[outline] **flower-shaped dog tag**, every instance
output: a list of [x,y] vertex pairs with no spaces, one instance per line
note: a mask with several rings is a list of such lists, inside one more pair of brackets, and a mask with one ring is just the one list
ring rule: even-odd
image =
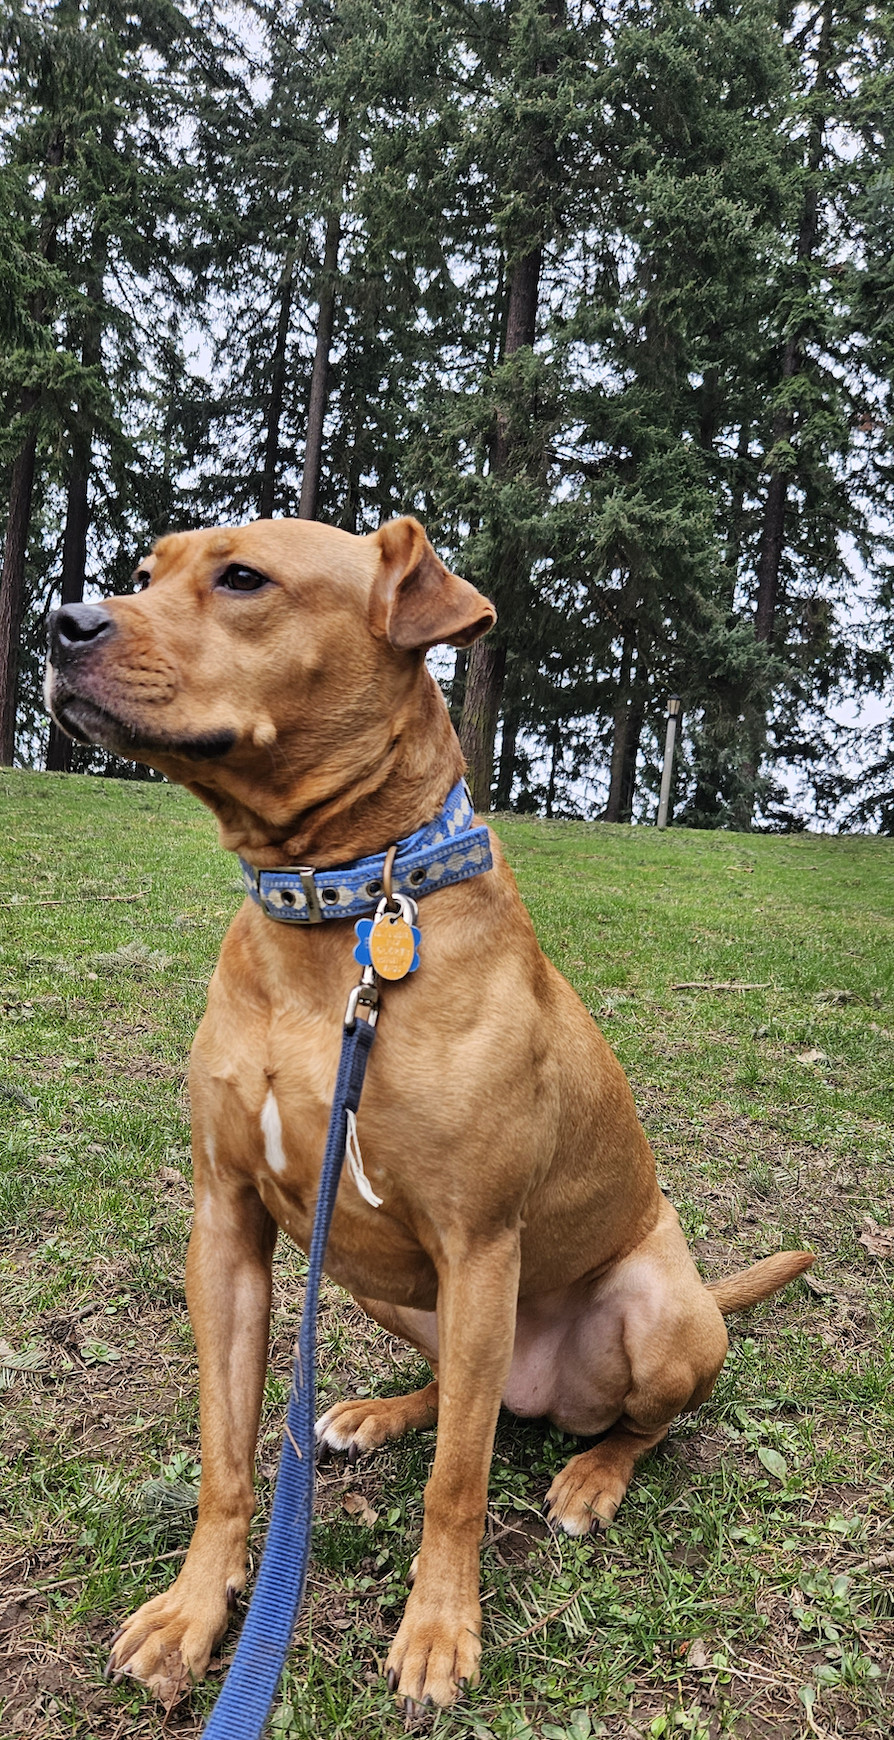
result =
[[419,931],[407,923],[402,915],[389,913],[375,923],[369,941],[369,949],[372,965],[377,974],[384,979],[394,981],[404,978],[418,966],[417,944],[420,936]]
[[358,942],[353,954],[360,965],[372,967],[381,978],[392,981],[398,981],[416,970],[419,964],[418,946],[421,939],[421,931],[410,921],[415,915],[415,907],[405,896],[397,895],[398,911],[388,911],[383,900],[373,920],[359,920],[355,926]]

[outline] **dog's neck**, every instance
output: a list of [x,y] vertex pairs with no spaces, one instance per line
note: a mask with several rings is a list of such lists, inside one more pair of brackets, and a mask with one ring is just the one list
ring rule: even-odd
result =
[[359,755],[356,741],[283,786],[268,814],[256,810],[252,801],[258,789],[269,789],[269,768],[262,783],[248,774],[236,777],[223,767],[213,782],[184,781],[192,792],[216,812],[222,845],[261,869],[304,864],[325,870],[386,849],[389,844],[419,829],[435,817],[466,765],[440,689],[426,671],[409,710],[396,721],[385,745],[369,745],[369,756]]

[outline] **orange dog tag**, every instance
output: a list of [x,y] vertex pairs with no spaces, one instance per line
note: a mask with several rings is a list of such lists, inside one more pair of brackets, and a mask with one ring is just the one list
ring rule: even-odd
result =
[[372,965],[377,974],[384,979],[393,981],[400,980],[408,974],[413,966],[416,944],[413,929],[400,914],[387,914],[373,926],[369,939],[369,949]]

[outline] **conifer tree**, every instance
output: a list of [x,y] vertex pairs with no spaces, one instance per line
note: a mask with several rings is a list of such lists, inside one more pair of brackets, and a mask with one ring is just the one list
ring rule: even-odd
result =
[[[12,759],[16,710],[16,658],[26,600],[26,566],[35,466],[66,501],[61,574],[52,577],[69,601],[83,594],[90,521],[98,516],[112,528],[126,517],[132,525],[149,493],[146,467],[136,461],[138,409],[152,394],[153,346],[168,324],[159,314],[160,286],[171,293],[169,233],[183,195],[179,140],[188,110],[184,64],[202,43],[182,14],[162,0],[124,7],[116,1],[57,0],[46,12],[17,4],[8,21],[9,74],[2,94],[4,171],[15,193],[15,218],[32,271],[43,272],[43,287],[30,297],[32,352],[12,352],[7,374],[19,368],[23,379],[20,402],[22,438],[14,459],[5,550],[0,667],[3,671],[3,737],[0,758]],[[53,743],[53,763],[66,765],[68,754],[57,735]],[[37,614],[45,614],[45,599],[34,598]]]
[[[33,77],[41,110],[31,143],[40,179],[34,187],[16,158],[5,166],[5,188],[15,199],[9,222],[13,243],[12,259],[19,270],[12,283],[11,318],[7,335],[15,347],[8,353],[3,389],[11,421],[8,509],[0,583],[0,765],[12,763],[14,753],[20,644],[25,605],[25,561],[33,495],[38,436],[38,415],[44,382],[52,372],[52,348],[48,330],[59,283],[52,269],[56,258],[59,224],[58,185],[65,146],[65,132],[57,94],[51,89],[53,73],[34,53],[33,29],[28,15],[15,11],[10,18],[5,54],[13,61],[18,50],[25,65],[25,78]],[[14,118],[21,99],[20,79],[9,75],[2,93],[7,116]],[[58,15],[63,21],[68,7],[60,0]]]
[[[867,404],[874,396],[864,365],[860,293],[866,249],[861,227],[865,188],[890,152],[890,131],[864,126],[871,87],[890,65],[890,8],[858,6],[854,0],[824,0],[813,9],[793,8],[783,21],[790,73],[782,243],[768,280],[764,344],[759,363],[763,394],[753,432],[760,451],[753,534],[744,551],[745,571],[753,574],[754,636],[772,654],[744,717],[754,789],[759,794],[762,757],[810,766],[822,755],[826,703],[857,677],[863,654],[846,602],[854,585],[848,545],[873,572],[880,549],[877,503],[880,445]],[[750,825],[750,807],[745,802],[739,823]]]

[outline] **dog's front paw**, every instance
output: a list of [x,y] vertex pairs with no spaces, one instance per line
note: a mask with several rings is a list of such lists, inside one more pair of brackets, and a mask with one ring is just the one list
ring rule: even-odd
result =
[[626,1491],[626,1482],[614,1471],[608,1458],[600,1455],[601,1446],[597,1446],[572,1458],[551,1483],[544,1506],[544,1512],[551,1527],[558,1527],[571,1536],[580,1536],[603,1529],[612,1522]]
[[450,1706],[479,1680],[481,1613],[477,1598],[464,1605],[444,1600],[427,1601],[417,1583],[408,1601],[403,1620],[386,1663],[388,1688],[410,1704]]
[[114,1639],[105,1675],[116,1683],[126,1676],[139,1680],[169,1711],[206,1672],[213,1650],[226,1630],[228,1614],[227,1600],[209,1600],[206,1592],[204,1601],[190,1603],[175,1583],[168,1591],[144,1604],[126,1622]]

